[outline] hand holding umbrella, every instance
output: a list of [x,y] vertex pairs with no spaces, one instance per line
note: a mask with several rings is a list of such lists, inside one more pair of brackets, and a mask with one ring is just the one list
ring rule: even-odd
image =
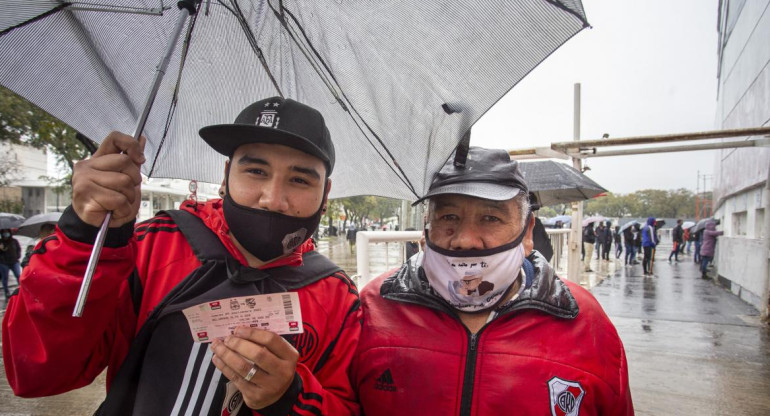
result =
[[145,142],[143,135],[138,142],[130,136],[119,132],[112,132],[102,143],[96,153],[90,158],[77,163],[73,169],[72,186],[73,198],[72,205],[75,212],[83,222],[99,228],[108,213],[112,212],[109,224],[109,228],[116,228],[132,221],[136,218],[141,200],[141,178],[140,169],[145,160],[143,153]]

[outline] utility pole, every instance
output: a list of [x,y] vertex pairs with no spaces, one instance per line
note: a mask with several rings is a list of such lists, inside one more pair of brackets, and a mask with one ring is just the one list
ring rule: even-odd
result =
[[[571,228],[568,241],[568,269],[567,267],[568,280],[576,283],[580,282],[581,261],[582,231],[583,205],[582,201],[572,202],[572,215]],[[574,83],[574,97],[573,136],[573,140],[580,141],[580,123],[581,83]],[[572,157],[573,166],[578,172],[582,172],[582,160],[576,157]]]

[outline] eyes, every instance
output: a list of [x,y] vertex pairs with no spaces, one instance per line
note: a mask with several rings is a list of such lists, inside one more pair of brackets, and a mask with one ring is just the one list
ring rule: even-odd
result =
[[[438,221],[444,223],[458,223],[461,219],[459,215],[453,214],[445,214],[441,215],[437,215]],[[479,222],[484,223],[501,223],[505,221],[501,218],[493,215],[481,215],[478,219]]]
[[[296,184],[310,186],[314,185],[318,181],[313,181],[310,175],[304,175],[300,173],[291,172],[287,179],[288,182]],[[252,166],[244,169],[244,172],[250,176],[256,179],[266,178],[269,177],[269,173],[264,169],[260,167],[256,167]]]

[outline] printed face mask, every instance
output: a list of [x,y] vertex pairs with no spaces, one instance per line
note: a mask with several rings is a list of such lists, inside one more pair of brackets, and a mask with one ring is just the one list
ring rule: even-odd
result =
[[482,312],[498,305],[507,291],[519,277],[525,256],[523,245],[520,244],[526,230],[511,243],[493,249],[483,250],[453,251],[437,247],[430,241],[426,230],[426,246],[422,266],[432,288],[454,308],[464,312]]
[[268,261],[289,253],[299,246],[313,234],[319,225],[323,212],[323,202],[319,207],[318,211],[310,217],[304,218],[294,217],[274,212],[246,207],[235,202],[230,196],[229,183],[227,183],[227,192],[223,199],[223,212],[230,231],[239,243],[250,253],[262,261]]
[[9,239],[11,236],[11,234],[7,232],[3,232],[2,234],[2,238],[5,239]]

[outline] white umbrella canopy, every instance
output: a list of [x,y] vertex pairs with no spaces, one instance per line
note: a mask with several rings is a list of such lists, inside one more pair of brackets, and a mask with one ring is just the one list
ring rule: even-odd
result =
[[608,220],[606,219],[608,218],[601,216],[592,216],[585,218],[582,222],[582,226],[585,227],[592,223],[604,221]]
[[692,221],[685,221],[684,223],[683,221],[682,228],[684,229],[688,229],[696,225],[696,223]]
[[[375,195],[412,200],[426,192],[431,179],[472,124],[555,49],[588,25],[580,0],[460,1],[446,2],[404,1],[359,2],[308,0],[204,0],[187,41],[177,44],[144,131],[147,141],[143,173],[151,177],[181,178],[221,183],[225,158],[212,150],[197,135],[202,126],[232,122],[243,107],[262,98],[281,94],[317,108],[325,116],[337,153],[331,196]],[[16,0],[4,2],[5,15],[0,20],[0,82],[98,143],[112,129],[132,133],[178,11],[170,8],[175,2],[129,0],[77,1]]]
[[25,236],[33,238],[38,238],[41,227],[45,224],[57,224],[58,221],[62,214],[61,212],[54,212],[50,213],[40,214],[31,217],[24,221],[19,227],[17,233],[19,235]]
[[10,213],[0,213],[0,229],[14,229],[18,227],[26,219],[22,215]]

